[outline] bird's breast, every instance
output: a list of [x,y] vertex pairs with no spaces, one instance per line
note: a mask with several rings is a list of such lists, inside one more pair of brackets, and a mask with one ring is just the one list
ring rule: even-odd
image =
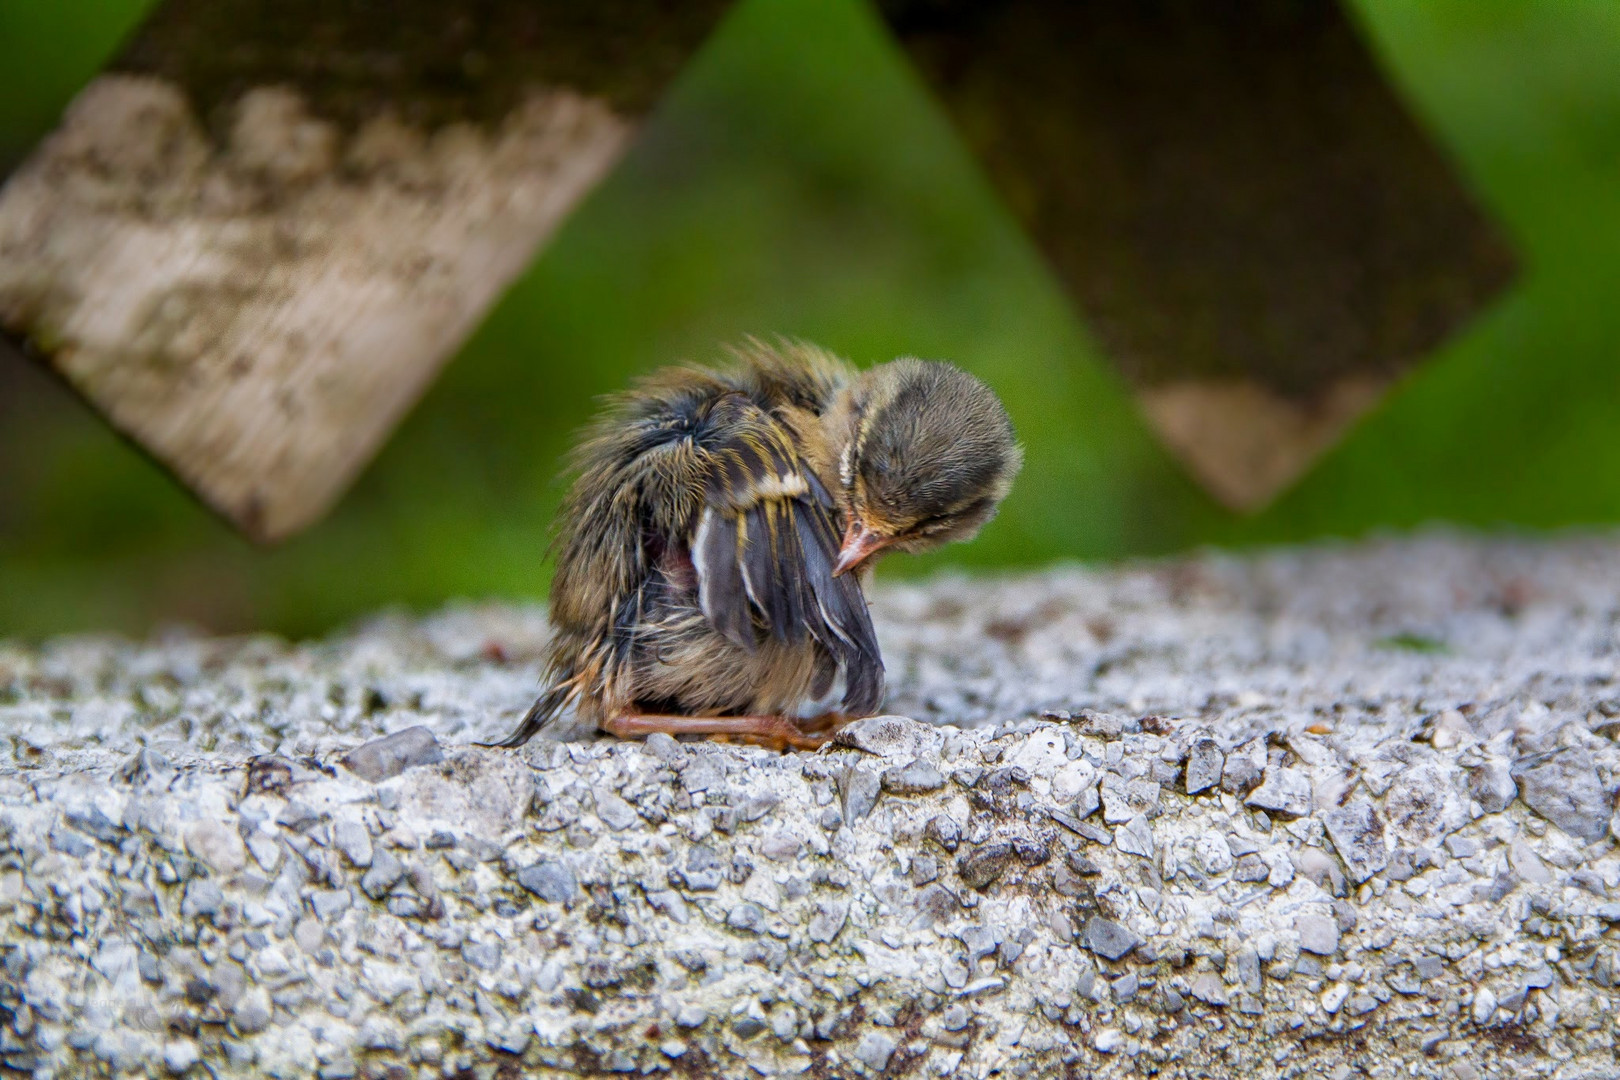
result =
[[667,544],[658,554],[654,562],[655,571],[662,576],[671,591],[683,597],[689,596],[695,604],[698,591],[698,578],[696,568],[689,549],[680,544]]

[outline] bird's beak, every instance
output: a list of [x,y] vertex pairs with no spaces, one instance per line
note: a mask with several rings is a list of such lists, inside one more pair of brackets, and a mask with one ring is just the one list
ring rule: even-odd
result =
[[894,542],[894,538],[882,535],[867,527],[857,519],[853,519],[845,534],[837,562],[831,573],[836,577],[856,568],[876,553]]

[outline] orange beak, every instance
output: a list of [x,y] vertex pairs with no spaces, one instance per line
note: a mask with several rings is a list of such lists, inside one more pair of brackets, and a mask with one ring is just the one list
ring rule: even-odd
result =
[[894,542],[894,538],[884,536],[872,530],[857,519],[852,520],[845,534],[837,562],[831,573],[836,577],[856,568],[875,554]]

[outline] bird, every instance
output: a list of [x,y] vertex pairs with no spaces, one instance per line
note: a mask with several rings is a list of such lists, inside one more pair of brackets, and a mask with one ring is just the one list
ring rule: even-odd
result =
[[[1022,464],[1022,453],[1006,410],[992,389],[946,361],[900,358],[863,370],[806,341],[749,339],[718,366],[682,365],[661,369],[607,400],[572,456],[573,483],[556,516],[544,691],[500,747],[518,747],[563,714],[624,739],[662,733],[735,739],[784,750],[817,748],[840,724],[880,710],[885,670],[862,586],[877,556],[890,551],[919,552],[972,537],[993,518]],[[801,721],[796,713],[830,693],[842,675],[841,709]]]

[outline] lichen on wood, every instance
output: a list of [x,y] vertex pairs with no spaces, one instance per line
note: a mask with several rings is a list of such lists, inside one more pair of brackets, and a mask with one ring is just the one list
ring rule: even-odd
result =
[[278,540],[314,521],[335,500],[493,302],[620,156],[645,112],[718,17],[723,5],[514,3],[374,5],[169,0],[157,9],[118,59],[75,99],[63,121],[0,190],[0,331],[25,339],[114,424],[170,468],[207,502],[258,540]]

